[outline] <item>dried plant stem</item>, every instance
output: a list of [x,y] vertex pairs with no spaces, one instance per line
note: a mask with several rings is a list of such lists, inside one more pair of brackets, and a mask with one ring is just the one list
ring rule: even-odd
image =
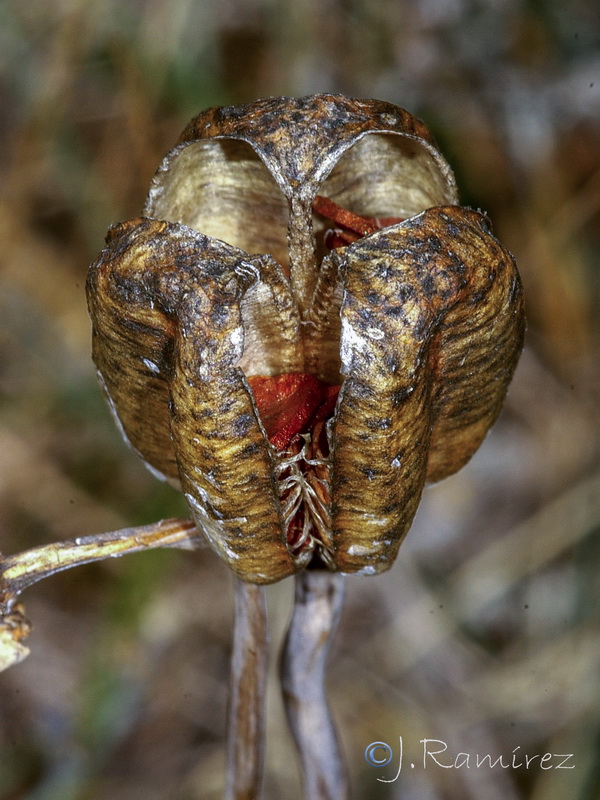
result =
[[282,688],[287,717],[299,752],[305,800],[345,800],[349,795],[349,785],[340,745],[327,700],[325,685],[325,669],[332,636],[337,626],[343,605],[344,579],[342,575],[325,571],[308,571],[301,572],[296,578],[295,603],[282,654],[281,669]]
[[264,705],[267,671],[268,648],[267,613],[264,587],[247,583],[235,577],[235,618],[231,667],[227,746],[227,758],[225,800],[257,800],[260,794],[264,752]]
[[0,615],[9,613],[17,597],[22,591],[36,582],[63,570],[108,558],[156,548],[169,548],[192,549],[202,546],[203,540],[192,521],[185,519],[171,519],[144,526],[127,528],[116,531],[81,537],[36,548],[0,559]]

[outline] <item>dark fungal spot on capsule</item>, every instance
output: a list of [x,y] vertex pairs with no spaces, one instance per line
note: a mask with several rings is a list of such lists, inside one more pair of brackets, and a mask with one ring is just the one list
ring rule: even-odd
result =
[[362,322],[363,322],[367,325],[371,325],[373,320],[373,313],[371,309],[368,309],[361,306],[356,306],[354,310],[358,315]]
[[396,389],[392,394],[392,405],[395,407],[402,405],[407,399],[413,390],[413,386],[407,386]]
[[447,248],[444,242],[435,234],[430,234],[427,238],[426,242],[419,242],[421,248],[425,247],[427,251],[438,253],[446,253]]
[[192,407],[190,412],[192,418],[196,421],[200,421],[212,417],[212,413],[210,409],[205,407],[199,409],[195,407]]
[[207,439],[216,440],[224,440],[229,438],[228,433],[224,432],[220,429],[214,429],[210,430],[207,430],[205,435]]
[[454,287],[450,284],[446,284],[446,285],[439,293],[439,298],[444,302],[446,302],[456,298],[456,291]]
[[423,313],[421,313],[416,323],[414,324],[413,331],[414,338],[419,341],[423,341],[427,336],[432,323],[428,315]]
[[119,319],[119,324],[125,329],[135,334],[132,338],[137,341],[145,339],[148,336],[152,336],[154,333],[154,329],[145,324],[127,316],[124,316]]
[[467,301],[470,305],[476,305],[480,303],[484,300],[488,293],[488,289],[489,288],[485,287],[474,293],[468,296]]
[[351,381],[351,385],[350,388],[352,393],[355,397],[364,398],[372,397],[374,395],[374,391],[372,387],[367,384],[355,379]]
[[375,267],[373,271],[373,275],[376,280],[385,280],[394,272],[393,267],[389,264],[385,262],[379,262]]
[[393,353],[385,352],[383,360],[386,368],[393,374],[400,368],[401,361],[397,353],[391,352]]
[[272,141],[268,139],[263,139],[261,142],[261,148],[267,155],[272,156],[275,150],[274,145]]
[[431,273],[426,273],[423,277],[421,281],[421,286],[424,293],[426,297],[431,297],[435,294],[436,288],[436,283],[434,278]]
[[402,284],[398,287],[397,296],[402,302],[406,302],[414,298],[416,294],[415,288],[410,284]]
[[[181,249],[170,248],[168,254],[169,257],[172,262],[174,270],[177,276],[189,273],[190,269],[190,255],[186,248],[182,244]],[[167,255],[166,252],[163,257]]]
[[232,424],[235,434],[240,437],[246,435],[250,429],[254,421],[254,418],[252,414],[245,413],[240,415],[234,419]]
[[370,250],[376,250],[380,252],[387,253],[394,250],[392,242],[389,236],[385,235],[386,236],[381,235],[379,236],[375,235],[372,241],[366,240],[365,246]]
[[450,215],[442,212],[439,217],[446,222],[447,232],[451,235],[456,237],[460,236],[461,231],[459,227]]
[[[109,286],[109,291],[118,298],[119,302],[123,302],[127,304],[140,304],[144,302],[144,292],[141,283],[133,279],[129,276],[122,275],[117,272],[109,275],[113,286]],[[127,317],[124,316],[123,322],[127,322]]]
[[247,110],[244,106],[232,105],[224,106],[216,110],[215,117],[217,121],[227,121],[228,118],[241,118],[245,116]]
[[260,445],[255,442],[251,442],[244,446],[244,447],[239,453],[239,457],[244,458],[249,458],[253,456],[260,451]]
[[392,421],[389,417],[384,417],[382,418],[371,418],[366,421],[366,426],[373,430],[386,430],[391,427]]
[[406,312],[404,306],[398,305],[392,306],[387,306],[383,309],[383,313],[388,317],[394,319],[400,319],[404,317]]

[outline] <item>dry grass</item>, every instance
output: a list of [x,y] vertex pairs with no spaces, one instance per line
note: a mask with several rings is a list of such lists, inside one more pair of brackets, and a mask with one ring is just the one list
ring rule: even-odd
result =
[[[1,95],[0,452],[0,548],[7,554],[49,541],[185,513],[179,497],[157,484],[119,440],[94,380],[83,287],[87,266],[99,249],[109,222],[137,215],[153,170],[189,117],[204,107],[282,93],[296,95],[326,90],[389,100],[410,109],[430,123],[457,172],[466,203],[489,210],[499,237],[517,256],[528,297],[529,339],[502,418],[472,463],[457,476],[429,490],[394,571],[380,578],[350,579],[347,607],[330,668],[332,696],[358,798],[428,800],[595,800],[600,794],[600,617],[600,493],[599,426],[600,10],[594,2],[487,3],[375,0],[194,3],[190,0],[7,0],[0,8]],[[232,607],[231,581],[224,568],[211,554],[152,553],[59,576],[27,592],[25,605],[35,625],[30,659],[0,677],[0,797],[4,800],[212,800],[222,795],[223,744]],[[451,753],[573,753],[574,769],[451,769],[420,761],[422,738],[443,740]],[[269,720],[267,797],[298,798],[297,777],[273,678]],[[394,784],[375,780],[395,776],[398,760],[380,770],[365,763],[367,744],[382,739],[396,749],[403,736],[405,768]],[[269,591],[275,645],[289,613],[291,588],[287,582]]]

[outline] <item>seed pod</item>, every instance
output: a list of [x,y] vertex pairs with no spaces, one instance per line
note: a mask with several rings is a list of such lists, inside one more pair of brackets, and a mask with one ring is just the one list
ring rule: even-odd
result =
[[524,323],[520,283],[513,259],[492,235],[485,216],[458,206],[453,176],[424,125],[403,110],[386,103],[324,95],[299,99],[273,98],[244,106],[210,110],[191,121],[154,176],[142,218],[111,228],[105,249],[89,270],[88,299],[93,325],[93,356],[110,403],[125,436],[151,469],[183,490],[200,531],[237,574],[254,583],[274,582],[310,564],[348,572],[377,573],[390,567],[414,515],[426,480],[439,480],[460,468],[474,453],[499,412],[522,345]]

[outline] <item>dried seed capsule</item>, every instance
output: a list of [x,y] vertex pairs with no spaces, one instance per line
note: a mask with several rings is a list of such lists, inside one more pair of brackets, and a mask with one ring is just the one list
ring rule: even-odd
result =
[[[425,480],[438,480],[462,467],[497,416],[521,348],[524,322],[520,284],[513,260],[492,235],[484,216],[457,206],[454,178],[423,124],[391,104],[325,95],[299,99],[271,98],[245,106],[209,110],[192,121],[156,173],[142,218],[112,228],[105,249],[89,270],[88,297],[94,332],[94,359],[112,407],[127,439],[152,469],[183,489],[195,520],[215,549],[242,578],[259,583],[275,581],[310,563],[344,571],[374,573],[390,567],[417,508]],[[339,228],[327,237],[327,214]]]

